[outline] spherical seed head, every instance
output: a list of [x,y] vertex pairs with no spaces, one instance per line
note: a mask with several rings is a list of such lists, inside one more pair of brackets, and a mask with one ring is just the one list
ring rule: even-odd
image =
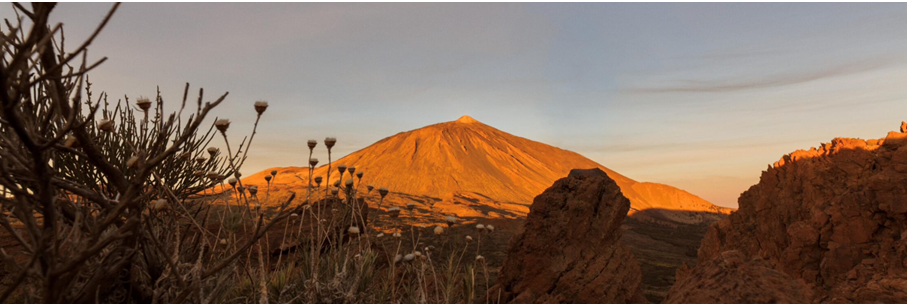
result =
[[317,165],[319,161],[317,158],[310,158],[309,163],[311,167],[313,167]]
[[320,185],[323,179],[322,176],[316,176],[314,179],[314,180],[316,183],[316,184]]
[[344,185],[348,188],[349,188],[354,185],[352,184],[354,183],[353,179],[348,179],[346,180]]
[[485,227],[487,231],[492,232],[490,231],[494,231],[494,226],[492,225],[488,225]]
[[415,259],[415,255],[411,253],[409,254],[408,254],[404,256],[404,260],[408,262],[411,261]]
[[353,234],[358,234],[360,233],[360,229],[356,226],[352,226],[348,228],[348,233]]
[[485,226],[482,224],[477,224],[476,227],[476,229],[480,230],[480,231],[485,229]]
[[165,199],[159,199],[155,201],[153,208],[158,211],[159,211],[163,210],[167,208],[167,200]]
[[387,195],[389,191],[388,190],[386,187],[380,187],[379,189],[379,193],[383,199],[386,195]]
[[213,147],[209,147],[208,149],[207,147],[207,153],[208,151],[209,155],[213,156],[218,152],[218,148]]
[[272,178],[272,176],[271,175],[267,175],[264,177],[267,182],[270,182]]
[[307,145],[310,150],[313,150],[317,145],[317,141],[312,139],[311,139],[307,141]]
[[140,97],[136,100],[136,104],[141,110],[146,111],[150,109],[152,103],[150,99],[144,97]]
[[229,127],[231,122],[227,119],[219,119],[215,121],[215,126],[220,132],[225,133]]
[[436,226],[433,231],[436,235],[439,235],[443,234],[444,230],[444,228],[440,226]]
[[473,241],[473,238],[470,236],[468,234],[465,238],[467,242],[469,242]]
[[356,167],[354,166],[350,166],[349,168],[348,166],[348,171],[350,175],[354,175],[355,173]]
[[356,173],[356,176],[361,180],[364,174],[362,171],[360,171]]
[[367,185],[367,191],[369,192],[373,190],[374,188],[374,186],[372,185]]
[[254,107],[257,113],[260,115],[264,113],[268,107],[268,102],[266,101],[259,100],[254,103]]
[[346,165],[342,165],[342,164],[337,167],[338,171],[342,174],[346,171],[347,167]]
[[336,141],[337,141],[335,137],[326,137],[324,141],[325,146],[330,150],[336,143]]
[[235,188],[235,187],[237,183],[237,179],[232,177],[228,179],[228,183],[233,187]]
[[278,172],[277,170],[273,170],[269,173],[273,176],[276,176]]
[[126,164],[127,168],[131,168],[137,165],[139,158],[138,156],[133,156],[128,159]]
[[71,148],[77,146],[78,142],[77,138],[74,136],[70,135],[64,140],[64,144],[63,146],[67,148]]
[[115,125],[113,121],[108,119],[104,119],[100,121],[99,121],[97,125],[98,129],[102,131],[109,132],[113,132],[115,129]]
[[332,188],[331,191],[332,195],[334,195],[334,196],[338,195],[339,191],[339,189],[337,188]]

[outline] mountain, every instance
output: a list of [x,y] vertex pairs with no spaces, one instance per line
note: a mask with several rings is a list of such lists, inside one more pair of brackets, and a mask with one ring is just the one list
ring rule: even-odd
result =
[[[659,217],[684,223],[700,222],[702,218],[697,212],[722,215],[727,214],[732,210],[716,206],[690,193],[667,185],[637,182],[576,153],[506,133],[466,116],[454,121],[441,123],[393,135],[335,161],[333,165],[332,182],[337,179],[336,165],[354,166],[365,173],[361,184],[373,184],[376,188],[384,186],[401,199],[397,202],[414,201],[420,205],[431,204],[448,213],[455,213],[461,216],[525,216],[534,197],[557,180],[566,176],[571,169],[599,168],[606,172],[618,185],[631,203],[631,212],[651,210]],[[303,189],[308,182],[308,169],[304,167],[271,168],[243,179],[243,184],[265,186],[264,176],[276,169],[279,173],[272,183],[271,191],[277,193]],[[315,169],[315,176],[327,177],[327,167],[323,165]],[[325,149],[320,142],[318,149]],[[464,211],[464,206],[473,207]]]

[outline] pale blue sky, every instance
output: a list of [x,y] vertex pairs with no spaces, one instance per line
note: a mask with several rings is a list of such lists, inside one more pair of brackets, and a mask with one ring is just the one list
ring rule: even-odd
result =
[[[235,135],[252,128],[254,100],[267,99],[271,105],[243,173],[249,174],[273,166],[304,165],[305,139],[337,136],[337,157],[396,133],[468,115],[501,130],[577,152],[636,180],[661,182],[682,188],[720,205],[734,207],[739,194],[757,181],[762,170],[788,152],[829,141],[836,136],[877,138],[896,128],[907,115],[907,4],[343,4],[126,4],[122,7],[91,49],[92,57],[109,56],[109,60],[91,76],[97,92],[106,91],[113,96],[152,96],[158,84],[169,102],[180,100],[184,82],[203,87],[210,97],[230,90],[228,101],[216,114],[233,120]],[[52,18],[64,23],[69,44],[87,36],[110,4],[61,4]],[[10,6],[0,6],[0,16],[10,17]]]

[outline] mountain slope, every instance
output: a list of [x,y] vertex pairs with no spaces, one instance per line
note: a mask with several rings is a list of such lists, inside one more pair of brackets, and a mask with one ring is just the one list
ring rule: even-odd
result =
[[[573,168],[599,168],[605,171],[620,187],[625,196],[630,199],[633,210],[639,211],[649,209],[678,210],[727,214],[729,209],[721,208],[682,190],[662,184],[639,183],[576,153],[506,133],[464,115],[456,121],[441,123],[387,137],[370,146],[341,158],[333,163],[332,182],[337,179],[336,166],[341,164],[355,167],[365,173],[362,183],[388,187],[392,193],[427,197],[437,201],[456,199],[479,200],[500,205],[505,203],[526,205],[555,181],[565,176]],[[308,169],[303,167],[269,169],[244,179],[244,184],[266,185],[263,176],[276,169],[279,173],[272,185],[272,190],[286,190],[304,187],[308,179]],[[315,170],[315,176],[327,177],[327,167],[321,166]],[[519,211],[528,212],[528,208]],[[681,217],[674,221],[683,221]]]

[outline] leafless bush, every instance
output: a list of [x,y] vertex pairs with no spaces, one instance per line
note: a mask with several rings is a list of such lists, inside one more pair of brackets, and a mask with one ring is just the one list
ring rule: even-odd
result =
[[[262,216],[244,215],[248,235],[235,238],[229,246],[222,246],[221,232],[208,229],[209,206],[189,199],[190,195],[219,184],[241,166],[252,138],[242,141],[235,155],[204,148],[217,133],[210,126],[205,134],[200,134],[202,124],[212,110],[225,100],[227,93],[212,102],[203,102],[203,91],[199,91],[197,103],[185,118],[188,94],[188,83],[179,112],[165,115],[160,95],[153,101],[142,99],[109,105],[105,94],[93,101],[87,74],[105,59],[88,64],[86,50],[116,10],[116,4],[89,38],[71,52],[65,50],[62,25],[48,26],[48,18],[55,5],[50,3],[34,3],[30,9],[14,3],[17,20],[6,20],[6,29],[0,32],[0,83],[0,185],[3,189],[0,239],[7,241],[0,250],[5,270],[0,285],[0,302],[18,301],[52,303],[69,302],[206,302],[211,299],[207,292],[230,273],[225,272],[243,255],[278,221],[300,210],[288,208],[293,196],[288,199],[277,214],[266,221]],[[226,128],[219,130],[226,141]]]

